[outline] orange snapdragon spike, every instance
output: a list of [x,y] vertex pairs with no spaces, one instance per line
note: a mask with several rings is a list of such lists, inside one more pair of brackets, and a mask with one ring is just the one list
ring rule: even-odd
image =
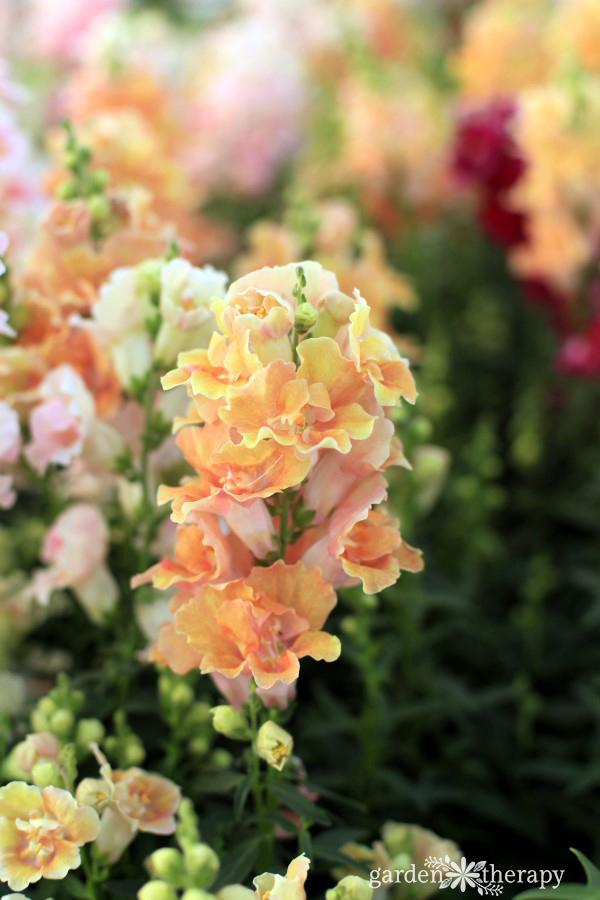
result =
[[13,782],[0,789],[0,880],[7,883],[12,890],[20,891],[43,878],[56,880],[63,879],[71,869],[77,868],[81,864],[80,847],[95,839],[99,830],[99,817],[91,807],[80,806],[69,792],[55,787],[40,788],[20,782]]
[[248,577],[214,587],[206,585],[175,613],[175,630],[186,638],[190,648],[197,653],[202,673],[218,672],[230,678],[240,675],[252,675],[260,688],[269,689],[279,682],[291,684],[299,675],[299,659],[305,656],[332,662],[340,655],[340,641],[335,637],[320,630],[336,601],[335,593],[317,568],[308,568],[300,563],[290,566],[279,561],[269,568],[255,567]]

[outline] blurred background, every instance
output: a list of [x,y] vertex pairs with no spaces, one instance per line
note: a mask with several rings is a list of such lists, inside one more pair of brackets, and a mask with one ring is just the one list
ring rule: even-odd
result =
[[[490,859],[498,868],[565,868],[578,879],[569,845],[600,860],[600,229],[600,2],[596,0],[188,0],[148,3],[122,0],[1,0],[0,22],[0,227],[9,237],[11,271],[21,277],[20,291],[59,294],[63,283],[44,269],[36,228],[51,193],[62,187],[65,118],[116,189],[136,189],[150,225],[133,261],[145,259],[157,226],[172,226],[184,255],[196,263],[213,263],[232,275],[310,257],[336,272],[343,290],[359,289],[414,368],[419,392],[416,406],[398,415],[397,428],[413,470],[392,481],[389,500],[407,538],[424,552],[425,571],[372,598],[347,590],[334,616],[345,650],[339,665],[302,682],[295,732],[299,754],[320,785],[344,794],[356,829],[374,834],[386,819],[421,823],[459,843],[468,859]],[[0,515],[0,699],[7,740],[21,701],[55,670],[82,671],[99,636],[81,610],[59,607],[51,614],[32,614],[21,593],[52,515],[39,486],[14,510]],[[106,271],[78,268],[78,291],[96,290]],[[144,716],[134,702],[128,711],[143,732]]]

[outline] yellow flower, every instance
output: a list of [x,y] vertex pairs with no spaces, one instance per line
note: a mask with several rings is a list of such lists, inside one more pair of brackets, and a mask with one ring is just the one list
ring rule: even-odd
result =
[[269,873],[264,873],[253,880],[258,900],[305,900],[306,896],[304,886],[310,864],[310,860],[303,854],[291,862],[285,876],[276,875]]
[[20,891],[43,878],[58,880],[64,878],[70,870],[78,867],[81,862],[80,847],[96,838],[99,828],[99,819],[96,811],[88,807],[81,807],[69,792],[55,787],[40,788],[21,782],[13,782],[0,789],[0,880],[6,882],[13,891]]

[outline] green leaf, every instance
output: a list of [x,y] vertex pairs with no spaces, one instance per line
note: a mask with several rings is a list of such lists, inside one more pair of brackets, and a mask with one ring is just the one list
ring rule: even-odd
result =
[[582,866],[585,872],[588,886],[600,887],[600,870],[580,851],[574,848],[570,848],[571,852],[575,855]]
[[313,822],[325,825],[329,825],[331,821],[327,813],[310,801],[306,796],[291,785],[284,782],[280,782],[272,785],[272,792],[279,801],[289,810],[297,813],[301,816]]
[[227,854],[222,857],[219,877],[210,890],[217,891],[227,884],[242,883],[255,867],[261,842],[259,837],[254,837],[240,843]]
[[249,773],[237,786],[234,796],[233,805],[234,819],[240,819],[246,804],[247,799],[252,785],[252,780]]
[[[564,884],[552,889],[552,900],[585,900],[600,900],[600,888],[591,885],[571,884]],[[548,889],[533,889],[516,895],[512,900],[541,900],[542,897],[548,897]]]

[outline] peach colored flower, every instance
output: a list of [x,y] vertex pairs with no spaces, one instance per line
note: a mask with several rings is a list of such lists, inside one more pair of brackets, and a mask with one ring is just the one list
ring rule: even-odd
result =
[[402,569],[414,572],[422,571],[423,565],[420,553],[402,540],[398,528],[398,522],[380,509],[372,509],[374,505],[382,502],[386,496],[386,482],[380,474],[373,474],[359,482],[342,501],[327,523],[306,531],[298,543],[290,549],[288,559],[293,560],[301,559],[306,565],[319,565],[324,577],[336,588],[357,584],[360,579],[366,593],[375,593],[395,583]]
[[253,880],[258,900],[305,900],[306,894],[304,887],[310,864],[310,860],[302,854],[290,863],[285,876],[264,873]]
[[388,335],[371,327],[369,306],[357,292],[355,310],[350,317],[350,323],[348,329],[348,340],[350,355],[361,374],[373,384],[375,398],[382,406],[395,406],[402,397],[412,404],[416,399],[416,387],[407,362],[401,359],[393,342]]
[[180,789],[169,779],[137,767],[114,771],[96,745],[91,745],[100,765],[100,779],[86,778],[78,786],[76,795],[80,803],[88,803],[103,811],[96,845],[100,853],[106,853],[111,862],[116,861],[138,831],[160,835],[174,834],[176,823],[175,816],[181,797]]
[[0,789],[0,880],[7,882],[11,890],[20,891],[43,878],[55,880],[63,879],[70,870],[79,867],[81,860],[80,847],[95,839],[99,829],[99,821],[97,813],[89,807],[80,807],[73,796],[65,790],[54,787],[39,788],[22,782],[13,782]]
[[228,439],[229,428],[223,424],[187,428],[178,434],[177,443],[184,456],[200,477],[200,481],[190,481],[179,487],[160,486],[158,494],[158,504],[173,500],[173,520],[181,524],[194,511],[208,511],[223,515],[229,511],[231,501],[245,502],[271,496],[276,493],[301,483],[311,467],[307,456],[299,457],[293,447],[283,446],[274,441],[261,440],[253,449]]
[[246,447],[253,448],[264,438],[273,438],[281,445],[294,445],[297,441],[298,429],[304,426],[305,420],[302,410],[309,403],[310,397],[307,381],[297,376],[294,363],[275,360],[254,374],[244,387],[232,387],[227,390],[226,403],[219,411],[220,419],[242,434]]
[[175,613],[175,630],[186,638],[192,650],[198,654],[202,674],[217,672],[231,678],[241,674],[252,675],[260,688],[269,689],[278,682],[292,683],[299,675],[299,659],[307,655],[319,660],[334,661],[340,655],[339,639],[320,630],[336,601],[334,590],[323,579],[318,569],[298,564],[289,566],[279,561],[269,568],[255,567],[247,578],[217,586],[205,585]]
[[30,589],[31,593],[42,604],[46,605],[53,590],[69,587],[73,590],[93,621],[101,621],[104,615],[113,608],[118,596],[117,586],[105,562],[108,549],[109,534],[107,526],[99,510],[94,506],[87,504],[74,504],[58,517],[46,534],[42,545],[41,558],[49,567],[35,573]]
[[132,587],[136,588],[142,584],[150,582],[159,590],[164,590],[176,584],[180,589],[191,590],[196,586],[207,582],[218,583],[247,574],[251,568],[252,556],[246,547],[234,534],[225,535],[219,526],[218,519],[208,514],[197,514],[194,525],[180,526],[177,530],[173,558],[166,557],[142,574],[132,579]]
[[369,437],[373,430],[375,418],[366,408],[372,405],[373,390],[364,381],[353,362],[343,357],[339,347],[333,339],[326,337],[306,339],[298,345],[298,354],[301,360],[297,376],[307,381],[311,395],[310,404],[306,412],[307,424],[297,448],[307,453],[317,449],[335,448],[342,453],[349,453],[353,440],[363,440]]

